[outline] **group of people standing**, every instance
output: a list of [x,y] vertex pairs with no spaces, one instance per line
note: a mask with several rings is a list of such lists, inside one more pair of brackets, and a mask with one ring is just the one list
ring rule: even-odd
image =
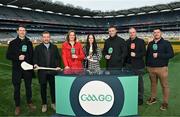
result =
[[[147,102],[148,106],[156,103],[157,83],[159,78],[162,87],[163,93],[163,102],[160,108],[162,110],[166,110],[168,107],[169,87],[168,86],[168,65],[169,59],[174,56],[173,50],[171,44],[167,41],[163,39],[161,30],[158,28],[153,30],[154,39],[146,45],[143,39],[138,38],[136,33],[136,29],[132,27],[129,31],[130,38],[126,41],[117,35],[117,28],[113,26],[108,27],[109,37],[105,42],[103,50],[99,48],[96,42],[95,36],[92,34],[88,34],[86,43],[83,47],[77,40],[75,31],[71,30],[67,33],[66,41],[62,45],[61,56],[57,47],[57,46],[50,42],[50,33],[46,31],[42,33],[42,43],[38,45],[33,50],[33,46],[30,40],[26,36],[26,30],[24,26],[18,26],[17,31],[18,35],[16,39],[12,40],[9,45],[7,52],[7,59],[12,60],[12,81],[14,88],[15,111],[15,115],[20,115],[20,93],[21,79],[24,79],[25,85],[27,102],[28,106],[31,111],[35,111],[36,107],[32,102],[32,91],[31,87],[32,81],[33,71],[31,70],[26,71],[21,68],[21,63],[24,61],[34,65],[34,68],[43,67],[49,67],[56,68],[57,71],[61,69],[61,57],[64,65],[64,70],[69,70],[86,68],[90,70],[99,71],[100,69],[100,60],[104,57],[106,61],[106,69],[120,69],[124,67],[130,68],[138,76],[138,104],[141,105],[143,104],[144,87],[143,79],[143,75],[145,70],[145,66],[147,66],[151,83],[151,95]],[[38,77],[40,86],[40,90],[42,102],[42,112],[47,112],[48,108],[47,103],[47,85],[48,83],[50,88],[51,102],[52,100],[51,107],[54,111],[56,109],[55,102],[55,81],[54,77],[57,73],[56,71],[42,70],[38,70]]]

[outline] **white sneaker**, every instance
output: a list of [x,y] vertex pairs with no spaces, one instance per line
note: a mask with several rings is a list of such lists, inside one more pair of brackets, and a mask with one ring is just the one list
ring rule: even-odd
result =
[[56,111],[56,107],[55,104],[51,104],[51,108],[55,111]]
[[43,114],[45,112],[47,112],[47,105],[45,104],[46,105],[42,105],[42,110]]

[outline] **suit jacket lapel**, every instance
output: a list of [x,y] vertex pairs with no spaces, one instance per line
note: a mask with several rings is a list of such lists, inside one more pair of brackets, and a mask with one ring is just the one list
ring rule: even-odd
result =
[[42,53],[42,59],[46,59],[46,52],[45,54],[46,49],[45,51],[46,48],[42,42],[41,49],[40,53],[41,51]]

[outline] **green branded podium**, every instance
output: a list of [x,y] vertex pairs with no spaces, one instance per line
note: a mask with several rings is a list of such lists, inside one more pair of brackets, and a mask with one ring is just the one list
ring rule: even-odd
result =
[[133,75],[133,73],[128,71],[117,70],[112,72],[104,70],[99,74],[90,74],[84,71],[80,73],[74,74],[58,74],[55,78],[56,101],[56,114],[58,114],[64,116],[122,116],[137,115],[138,113],[138,76]]

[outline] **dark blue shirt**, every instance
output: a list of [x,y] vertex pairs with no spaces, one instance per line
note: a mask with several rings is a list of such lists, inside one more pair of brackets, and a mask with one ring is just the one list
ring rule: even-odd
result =
[[[174,55],[173,49],[169,41],[165,40],[162,38],[156,43],[155,42],[155,41],[150,42],[148,45],[146,56],[146,65],[149,67],[161,67],[168,66],[169,59],[173,57]],[[153,44],[158,44],[157,45],[157,50],[154,50],[153,48]],[[158,53],[158,54],[157,58],[155,58],[153,57],[153,53]]]

